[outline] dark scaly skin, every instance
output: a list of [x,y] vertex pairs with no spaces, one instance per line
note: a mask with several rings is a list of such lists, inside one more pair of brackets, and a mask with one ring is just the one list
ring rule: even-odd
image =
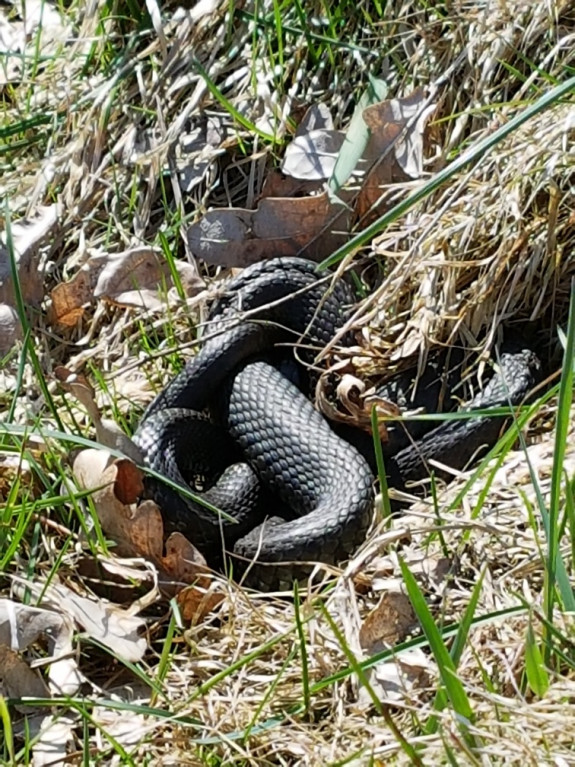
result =
[[[219,390],[226,393],[219,401],[220,419],[257,476],[280,500],[263,507],[267,521],[261,526],[261,517],[249,522],[254,500],[250,489],[240,498],[234,472],[243,473],[247,467],[233,467],[231,483],[219,482],[210,492],[210,502],[237,519],[232,524],[161,485],[154,492],[170,529],[180,529],[202,548],[209,561],[216,561],[223,544],[243,561],[258,560],[249,570],[250,584],[263,589],[285,587],[310,573],[309,562],[338,563],[350,555],[363,540],[371,517],[373,474],[367,462],[356,449],[336,435],[304,395],[273,367],[264,361],[275,345],[303,342],[297,357],[309,363],[344,323],[351,294],[340,280],[333,288],[312,262],[295,259],[274,259],[249,267],[228,283],[226,292],[211,309],[205,342],[197,355],[150,405],[135,436],[149,467],[181,484],[184,479],[177,463],[202,462],[207,437],[177,437],[186,422],[195,423],[197,410],[205,408]],[[505,419],[479,415],[469,420],[444,422],[386,461],[390,484],[400,486],[429,474],[430,458],[461,469],[482,445],[494,443]],[[536,380],[537,360],[529,350],[518,347],[502,354],[500,371],[468,408],[482,408],[519,403]],[[237,461],[234,451],[222,446],[222,452],[223,463]],[[275,510],[281,500],[288,505],[293,519],[285,522],[285,509]]]
[[[251,570],[249,583],[265,589],[288,585],[310,572],[303,562],[318,561],[334,563],[348,557],[364,538],[373,506],[372,475],[369,465],[356,449],[334,434],[326,420],[315,410],[305,395],[271,366],[258,362],[245,362],[270,352],[277,343],[301,344],[298,357],[310,361],[333,337],[344,321],[351,298],[347,287],[339,281],[332,288],[329,275],[319,273],[315,264],[296,258],[271,260],[249,267],[228,283],[226,292],[211,309],[206,340],[197,355],[150,405],[134,437],[144,454],[146,465],[181,485],[185,480],[178,464],[186,460],[196,438],[184,434],[186,421],[195,432],[198,426],[198,411],[204,408],[226,381],[230,381],[224,424],[261,480],[289,505],[292,516],[300,517],[290,522],[278,521],[274,508],[265,527],[245,536],[244,521],[252,508],[238,496],[237,485],[218,482],[208,500],[240,521],[235,526],[196,503],[183,499],[169,488],[156,483],[151,492],[162,508],[169,529],[181,529],[212,561],[217,558],[224,538],[227,547],[246,560],[258,553],[258,561],[277,563],[270,568],[263,565]],[[180,445],[176,436],[181,430],[184,436]]]
[[365,538],[372,511],[372,474],[365,460],[357,450],[337,436],[307,398],[274,367],[264,362],[253,362],[246,365],[233,379],[224,416],[231,436],[237,441],[250,464],[264,483],[299,516],[288,522],[276,518],[271,508],[269,514],[272,518],[236,542],[233,552],[247,560],[268,563],[251,569],[250,576],[266,587],[291,586],[295,570],[300,578],[305,572],[305,565],[277,566],[277,563],[325,562],[335,563],[348,557]]

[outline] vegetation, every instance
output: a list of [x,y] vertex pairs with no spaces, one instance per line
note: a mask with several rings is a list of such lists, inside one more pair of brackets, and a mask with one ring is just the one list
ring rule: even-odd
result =
[[[477,3],[404,1],[340,3],[270,0],[241,4],[203,0],[195,6],[116,0],[27,3],[0,8],[3,53],[0,147],[4,242],[0,255],[0,502],[0,666],[3,763],[144,764],[267,765],[572,763],[573,757],[575,507],[572,399],[575,332],[574,183],[575,2],[570,1]],[[208,249],[198,258],[198,232],[209,210],[256,209],[310,108],[327,107],[335,131],[348,129],[344,157],[368,135],[355,107],[408,96],[427,117],[415,130],[409,120],[387,156],[402,139],[422,172],[386,178],[365,206],[366,178],[349,178],[342,159],[328,186],[347,204],[346,233],[323,264],[353,271],[360,299],[353,319],[363,346],[354,363],[357,376],[385,377],[440,344],[473,348],[468,381],[476,388],[502,323],[535,334],[548,378],[535,401],[519,409],[491,454],[445,486],[435,482],[399,517],[380,515],[363,549],[339,570],[320,568],[313,582],[289,595],[255,594],[217,575],[188,609],[153,561],[123,554],[105,528],[92,494],[76,485],[70,463],[78,447],[125,447],[101,414],[131,433],[149,400],[194,351],[205,305],[229,267]],[[313,206],[325,186],[292,192]],[[14,610],[42,605],[50,614]],[[388,122],[371,131],[381,139]]]

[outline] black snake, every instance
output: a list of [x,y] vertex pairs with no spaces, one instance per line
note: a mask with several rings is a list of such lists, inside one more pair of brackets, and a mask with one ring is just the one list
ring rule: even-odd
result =
[[[249,562],[251,583],[265,589],[287,586],[310,571],[310,562],[338,563],[350,555],[365,538],[373,508],[373,470],[367,457],[336,433],[304,394],[317,380],[311,364],[319,351],[329,343],[346,320],[352,299],[347,283],[319,270],[314,263],[298,258],[274,258],[247,268],[228,282],[224,293],[212,306],[201,350],[150,404],[134,436],[148,466],[177,484],[203,490],[202,498],[224,512],[223,516],[184,496],[163,483],[151,480],[147,486],[161,507],[167,530],[181,530],[213,563],[221,560],[222,550],[233,551],[237,570],[243,571]],[[469,420],[445,422],[407,446],[396,445],[387,463],[391,484],[398,485],[425,475],[429,458],[461,468],[483,444],[495,441],[503,419],[480,415]],[[502,352],[499,372],[467,407],[480,408],[519,403],[533,385],[537,374],[537,360],[532,351],[519,345]],[[294,378],[294,349],[299,363]],[[352,339],[345,335],[340,342],[347,345]]]

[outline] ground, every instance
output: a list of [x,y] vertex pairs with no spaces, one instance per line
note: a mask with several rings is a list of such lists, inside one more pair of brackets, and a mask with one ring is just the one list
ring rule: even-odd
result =
[[[195,5],[120,2],[28,2],[0,8],[2,107],[0,124],[4,244],[0,253],[1,440],[0,484],[2,599],[0,604],[1,760],[6,763],[271,765],[574,763],[573,431],[571,405],[575,321],[568,322],[574,271],[574,2],[391,3],[201,2]],[[223,276],[271,253],[299,252],[356,276],[354,376],[364,381],[384,377],[444,345],[471,348],[469,386],[479,386],[502,325],[525,331],[536,340],[547,380],[490,454],[390,519],[380,496],[368,541],[350,562],[318,572],[313,584],[292,595],[253,594],[220,576],[199,575],[193,551],[179,538],[164,552],[155,509],[135,507],[140,478],[130,457],[117,462],[101,446],[124,453],[144,406],[197,347],[197,331]]]

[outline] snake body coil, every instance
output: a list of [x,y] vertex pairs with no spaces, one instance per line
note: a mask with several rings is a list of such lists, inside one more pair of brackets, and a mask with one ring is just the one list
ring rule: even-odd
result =
[[[239,562],[258,561],[250,566],[251,583],[265,589],[282,587],[310,572],[310,562],[336,563],[349,556],[365,537],[372,511],[372,468],[358,450],[336,434],[307,398],[277,367],[277,348],[297,348],[298,359],[308,365],[343,325],[352,299],[346,284],[318,271],[316,264],[297,258],[276,258],[247,268],[227,283],[225,292],[212,308],[202,349],[148,407],[135,436],[148,466],[178,485],[197,488],[196,476],[208,487],[202,498],[224,512],[222,516],[161,483],[150,482],[151,492],[161,506],[167,530],[181,530],[214,562],[224,547],[239,557]],[[429,458],[461,467],[481,443],[494,441],[501,426],[501,419],[482,416],[463,422],[447,422],[398,452],[389,462],[392,481],[397,484],[423,476]],[[528,349],[516,348],[501,356],[501,372],[469,407],[485,407],[519,402],[535,381],[536,361]],[[205,409],[211,408],[217,424],[206,420]],[[462,423],[474,425],[462,433]]]

